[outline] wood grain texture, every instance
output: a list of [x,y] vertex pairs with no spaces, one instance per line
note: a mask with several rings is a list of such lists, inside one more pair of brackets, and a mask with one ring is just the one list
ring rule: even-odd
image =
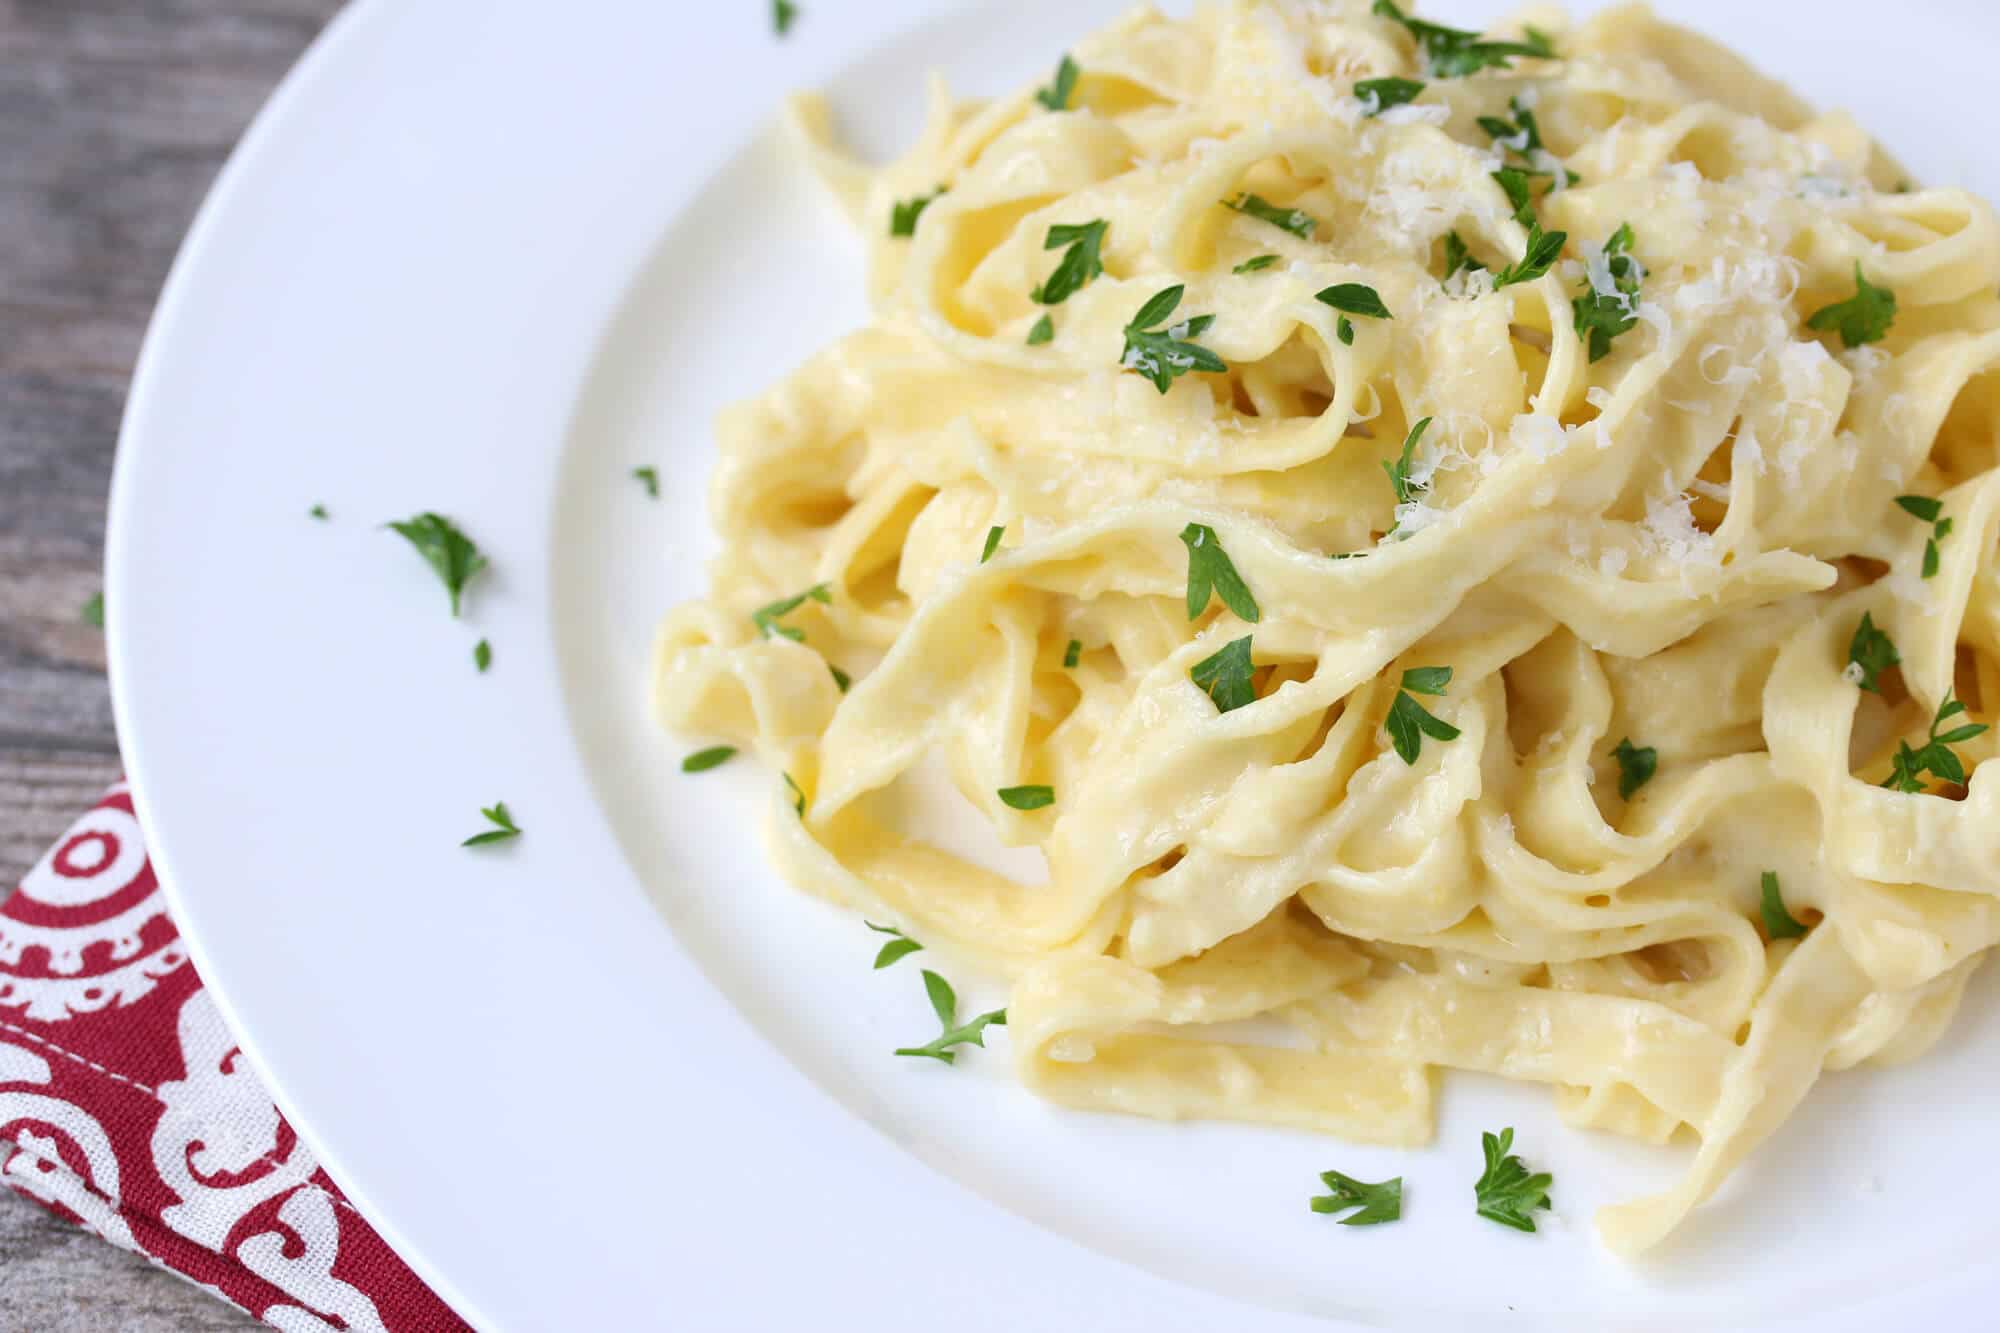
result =
[[[179,240],[217,169],[259,105],[338,6],[335,0],[0,0],[0,885],[11,885],[119,772],[99,632],[81,622],[79,608],[100,587],[104,506],[120,411],[146,321]],[[175,1333],[260,1327],[212,1296],[0,1190],[0,1333]]]

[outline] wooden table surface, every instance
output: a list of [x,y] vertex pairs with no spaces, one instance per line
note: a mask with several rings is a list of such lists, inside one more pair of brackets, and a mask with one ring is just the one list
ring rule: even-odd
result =
[[[0,0],[0,892],[4,892],[120,771],[98,631],[82,622],[79,609],[100,587],[106,492],[122,406],[141,335],[174,252],[206,188],[255,110],[338,6],[337,0]],[[262,1327],[205,1293],[0,1189],[0,1333],[173,1333]]]

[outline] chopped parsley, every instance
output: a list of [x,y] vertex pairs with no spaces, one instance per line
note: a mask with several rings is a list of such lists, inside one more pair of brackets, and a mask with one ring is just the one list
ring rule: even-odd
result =
[[1614,285],[1611,292],[1600,291],[1587,280],[1583,294],[1573,298],[1574,326],[1578,336],[1587,339],[1589,361],[1594,363],[1610,353],[1612,339],[1636,326],[1637,294],[1646,270],[1629,251],[1634,239],[1630,223],[1623,223],[1610,237],[1603,249],[1606,265]]
[[1190,671],[1190,680],[1208,696],[1221,714],[1254,703],[1256,696],[1253,680],[1252,636],[1247,635],[1229,643],[1212,655],[1195,664]]
[[1337,1171],[1321,1172],[1321,1180],[1332,1192],[1326,1195],[1312,1197],[1308,1203],[1312,1212],[1323,1214],[1333,1214],[1352,1208],[1359,1209],[1339,1219],[1340,1224],[1357,1226],[1396,1221],[1400,1218],[1402,1187],[1401,1176],[1373,1184],[1360,1181]]
[[452,615],[456,617],[460,612],[461,596],[467,582],[488,566],[474,544],[450,520],[431,512],[424,512],[410,519],[386,525],[410,542],[446,585],[450,598]]
[[1364,105],[1363,117],[1373,117],[1390,108],[1412,102],[1427,86],[1423,82],[1400,77],[1385,77],[1356,82],[1354,92]]
[[850,675],[837,666],[829,663],[829,671],[840,693],[845,694],[851,689],[852,679]]
[[1508,1127],[1497,1136],[1490,1133],[1481,1134],[1486,1169],[1474,1186],[1478,1215],[1503,1225],[1527,1232],[1537,1231],[1531,1211],[1552,1208],[1548,1193],[1553,1178],[1548,1172],[1530,1174],[1518,1156],[1512,1155],[1513,1129]]
[[892,926],[886,926],[864,921],[865,925],[872,931],[894,937],[883,944],[872,965],[875,970],[882,970],[914,952],[922,951],[923,946],[900,930]]
[[1188,619],[1193,620],[1205,610],[1213,592],[1229,609],[1246,622],[1255,623],[1260,619],[1260,607],[1220,543],[1213,529],[1205,525],[1189,523],[1179,535],[1188,550],[1188,573],[1186,595]]
[[1844,674],[1861,689],[1880,694],[1878,679],[1880,672],[1900,664],[1900,656],[1889,636],[1875,627],[1870,613],[1865,612],[1850,642],[1847,668]]
[[1782,899],[1779,877],[1775,871],[1764,871],[1761,877],[1760,912],[1767,937],[1772,940],[1803,937],[1808,931],[1808,927],[1797,920],[1789,913]]
[[1523,258],[1494,273],[1494,286],[1495,290],[1509,285],[1535,280],[1545,275],[1558,258],[1567,238],[1566,233],[1561,231],[1544,233],[1538,220],[1530,219],[1528,223],[1528,236]]
[[1026,338],[1027,345],[1032,346],[1042,345],[1051,341],[1054,335],[1054,331],[1051,317],[1045,313],[1032,326]]
[[1496,116],[1479,116],[1476,123],[1505,150],[1531,160],[1534,153],[1545,149],[1538,125],[1531,109],[1523,105],[1518,97],[1510,98],[1509,107],[1515,118],[1512,122]]
[[1330,286],[1316,293],[1315,299],[1343,313],[1379,319],[1394,319],[1376,289],[1365,284],[1344,283]]
[[1451,741],[1461,734],[1459,729],[1430,713],[1415,698],[1416,694],[1444,696],[1452,674],[1451,667],[1424,667],[1407,670],[1384,723],[1396,752],[1407,764],[1414,765],[1420,755],[1423,736],[1428,735],[1440,741]]
[[1371,12],[1400,24],[1415,38],[1427,61],[1431,75],[1442,78],[1463,77],[1487,68],[1512,69],[1512,58],[1554,59],[1558,56],[1548,35],[1533,27],[1524,28],[1525,41],[1486,40],[1478,33],[1407,17],[1391,0],[1375,0]]
[[1227,366],[1216,353],[1191,341],[1206,331],[1216,318],[1211,314],[1195,316],[1158,330],[1151,328],[1169,318],[1184,295],[1184,284],[1175,284],[1151,297],[1124,328],[1124,348],[1119,364],[1148,378],[1162,395],[1166,394],[1175,378],[1192,370],[1214,373],[1226,372]]
[[1053,788],[1047,785],[1023,785],[998,789],[997,794],[1004,804],[1016,810],[1029,811],[1040,809],[1052,805],[1054,801]]
[[104,629],[104,597],[102,591],[94,594],[83,603],[79,612],[80,617],[83,622],[100,630]]
[[480,812],[494,828],[475,834],[463,840],[461,846],[470,847],[506,841],[521,836],[522,830],[515,825],[504,802],[498,802],[491,808],[481,807]]
[[1953,519],[1941,517],[1942,501],[1936,498],[1913,495],[1896,496],[1896,504],[1919,520],[1933,524],[1932,535],[1927,539],[1921,572],[1921,578],[1928,579],[1936,575],[1940,566],[1940,544],[1952,531]]
[[738,752],[737,747],[729,745],[718,745],[694,752],[683,759],[680,766],[682,773],[699,773],[715,768],[735,756]]
[[317,520],[325,520],[329,518],[329,512],[324,504],[316,503],[308,511],[309,516]]
[[918,220],[928,206],[948,190],[941,184],[929,195],[917,195],[905,200],[896,201],[893,205],[889,233],[892,237],[913,237]]
[[1035,92],[1035,100],[1048,110],[1058,112],[1069,109],[1080,69],[1066,52],[1062,57],[1050,85]]
[[640,466],[632,469],[631,476],[642,484],[646,490],[649,498],[658,499],[660,492],[658,469],[652,466]]
[[824,604],[832,603],[829,584],[819,583],[799,594],[770,603],[752,613],[751,619],[765,639],[775,634],[800,643],[805,639],[804,632],[796,628],[779,624],[778,620],[801,607],[808,599]]
[[1063,660],[1064,669],[1073,669],[1078,665],[1082,646],[1079,640],[1073,639],[1068,641]]
[[995,525],[990,527],[985,539],[980,558],[979,563],[983,564],[989,561],[1000,545],[1005,529],[1004,525]]
[[1032,290],[1031,299],[1042,305],[1058,305],[1102,272],[1101,249],[1109,223],[1105,220],[1097,219],[1087,223],[1051,225],[1046,235],[1044,249],[1051,250],[1067,247],[1062,258],[1047,280]]
[[1845,347],[1852,348],[1878,341],[1886,335],[1896,313],[1896,298],[1891,291],[1871,285],[1863,275],[1861,265],[1857,259],[1854,270],[1857,289],[1855,297],[1823,307],[1808,318],[1808,327],[1817,330],[1837,330]]
[[1930,724],[1928,741],[1922,748],[1913,748],[1905,741],[1899,741],[1899,750],[1892,763],[1892,772],[1881,786],[1909,793],[1922,793],[1928,789],[1921,776],[1927,772],[1945,783],[1963,784],[1967,778],[1962,762],[1949,746],[1973,739],[1989,729],[1986,724],[1968,723],[1941,734],[1938,729],[1945,721],[1966,712],[1965,704],[1948,694]]
[[922,974],[928,997],[944,1031],[937,1038],[923,1046],[897,1049],[895,1055],[931,1058],[949,1064],[955,1063],[955,1054],[950,1047],[966,1044],[984,1047],[984,1031],[990,1026],[1006,1026],[1005,1008],[983,1014],[962,1025],[956,1021],[957,1000],[952,987],[938,974],[926,969]]
[[1469,272],[1485,271],[1486,265],[1472,256],[1462,238],[1453,230],[1447,234],[1444,244],[1445,271],[1440,281],[1447,282],[1461,270]]
[[1317,224],[1316,219],[1301,210],[1280,208],[1254,193],[1242,192],[1232,199],[1221,201],[1223,206],[1269,223],[1302,239],[1311,239]]
[[[1380,464],[1391,481],[1397,505],[1409,504],[1428,489],[1428,483],[1412,482],[1409,475],[1414,448],[1433,419],[1426,417],[1417,422],[1407,434],[1398,459],[1394,464],[1384,461]],[[1393,534],[1401,522],[1397,520],[1388,531]]]
[[795,813],[803,818],[806,801],[804,793],[789,772],[782,773],[782,777],[792,796]]
[[798,7],[788,0],[773,0],[772,19],[775,33],[781,37],[786,36],[799,14]]
[[1655,747],[1635,747],[1629,737],[1621,740],[1612,752],[1620,767],[1619,792],[1621,799],[1629,800],[1635,792],[1653,778],[1657,769],[1658,753]]
[[1534,217],[1531,173],[1519,167],[1505,166],[1489,174],[1500,187],[1511,205],[1514,219],[1524,226],[1533,225]]
[[492,650],[488,639],[482,638],[476,643],[473,655],[476,668],[479,672],[484,673],[489,669],[492,659]]
[[1279,256],[1272,254],[1262,254],[1247,260],[1233,267],[1232,273],[1240,275],[1265,270],[1275,265],[1279,260]]

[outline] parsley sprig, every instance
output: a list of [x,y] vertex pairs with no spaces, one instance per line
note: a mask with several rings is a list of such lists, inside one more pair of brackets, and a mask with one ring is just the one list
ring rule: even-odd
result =
[[1564,231],[1544,232],[1538,219],[1528,220],[1528,236],[1522,259],[1506,266],[1494,274],[1494,286],[1496,290],[1506,286],[1535,280],[1545,275],[1559,257],[1568,237]]
[[1880,786],[1908,793],[1923,793],[1929,788],[1921,776],[1928,773],[1947,783],[1963,784],[1967,777],[1961,760],[1949,747],[1972,739],[1989,730],[1987,724],[1967,723],[1940,734],[1939,728],[1949,719],[1966,712],[1965,704],[1948,694],[1930,724],[1927,744],[1913,749],[1906,740],[1899,742],[1899,750],[1892,762],[1892,771]]
[[1402,1181],[1401,1176],[1379,1183],[1363,1182],[1337,1171],[1321,1172],[1321,1180],[1332,1192],[1327,1195],[1311,1197],[1309,1204],[1312,1212],[1331,1215],[1351,1208],[1358,1210],[1338,1219],[1340,1224],[1354,1226],[1376,1224],[1400,1220]]
[[1196,370],[1212,373],[1226,373],[1228,366],[1215,352],[1192,341],[1208,329],[1216,317],[1209,313],[1182,320],[1161,329],[1154,329],[1172,315],[1184,294],[1184,284],[1176,284],[1161,291],[1144,303],[1124,329],[1124,347],[1119,364],[1148,378],[1163,396],[1178,376]]
[[1092,278],[1102,273],[1101,250],[1109,221],[1096,219],[1083,224],[1057,224],[1050,227],[1045,237],[1044,250],[1066,249],[1056,268],[1045,281],[1032,290],[1031,299],[1042,305],[1058,305],[1080,289]]
[[1553,1179],[1550,1173],[1530,1173],[1519,1157],[1511,1154],[1514,1133],[1511,1127],[1498,1134],[1482,1133],[1482,1144],[1486,1168],[1474,1187],[1478,1215],[1517,1230],[1533,1232],[1537,1229],[1531,1214],[1535,1209],[1551,1209],[1548,1191]]
[[1427,61],[1431,75],[1442,78],[1463,77],[1487,68],[1511,69],[1513,58],[1554,59],[1558,56],[1548,35],[1533,27],[1524,28],[1524,41],[1487,40],[1478,33],[1407,17],[1392,0],[1375,0],[1371,12],[1400,24],[1415,38]]
[[947,187],[940,184],[930,194],[920,195],[893,202],[889,234],[893,237],[912,237],[920,217],[930,204],[947,192]]
[[[1414,448],[1432,421],[1432,417],[1425,417],[1417,422],[1407,434],[1399,457],[1394,464],[1384,460],[1381,465],[1391,482],[1397,506],[1408,504],[1428,490],[1428,483],[1411,481],[1410,472]],[[1393,534],[1400,525],[1400,520],[1393,522],[1388,532]]]
[[1792,916],[1784,904],[1779,877],[1775,871],[1764,871],[1761,876],[1760,893],[1760,913],[1767,937],[1771,940],[1804,937],[1810,928]]
[[1921,572],[1922,579],[1934,578],[1940,567],[1940,544],[1951,532],[1953,525],[1952,518],[1942,517],[1942,501],[1936,498],[1914,495],[1897,496],[1895,503],[1914,517],[1933,525],[1932,536],[1927,539]]
[[801,593],[775,601],[753,612],[751,618],[763,637],[768,638],[775,634],[797,642],[803,642],[805,637],[803,630],[777,623],[785,616],[796,610],[809,599],[824,604],[831,604],[830,585],[819,583]]
[[1808,327],[1817,330],[1837,330],[1845,347],[1852,348],[1878,341],[1885,336],[1896,314],[1897,304],[1893,292],[1867,282],[1857,259],[1854,269],[1857,290],[1856,295],[1846,300],[1828,305],[1813,313],[1807,321]]
[[494,828],[475,834],[463,840],[461,846],[468,847],[484,845],[513,839],[521,836],[522,830],[515,825],[504,802],[498,802],[492,807],[481,807],[480,812]]
[[1318,221],[1303,210],[1280,208],[1254,193],[1241,192],[1232,199],[1221,201],[1222,206],[1269,223],[1302,239],[1311,239]]
[[409,541],[445,584],[449,593],[452,616],[459,616],[463,590],[468,582],[489,564],[474,544],[449,519],[432,512],[425,512],[405,520],[386,525]]
[[949,1065],[955,1063],[955,1054],[950,1047],[968,1044],[984,1048],[984,1031],[990,1026],[1005,1026],[1007,1020],[1004,1008],[985,1013],[961,1025],[956,1020],[957,1000],[952,987],[943,977],[927,969],[922,974],[928,997],[944,1031],[936,1038],[923,1046],[896,1049],[895,1055],[936,1059]]
[[872,931],[893,937],[882,945],[874,961],[873,968],[879,970],[886,968],[912,953],[922,951],[923,946],[896,927],[880,925],[872,922],[863,922]]
[[1658,753],[1655,747],[1635,747],[1629,737],[1621,740],[1612,752],[1620,767],[1619,792],[1621,799],[1629,800],[1635,792],[1653,778],[1657,769]]
[[1191,681],[1208,695],[1220,713],[1226,713],[1256,701],[1256,693],[1253,681],[1252,636],[1246,635],[1229,643],[1212,655],[1195,664],[1190,671]]
[[1880,672],[1900,664],[1901,658],[1890,637],[1875,627],[1870,613],[1865,611],[1850,641],[1847,674],[1860,689],[1881,694],[1878,679]]
[[1354,89],[1355,95],[1363,104],[1363,116],[1372,118],[1391,108],[1412,102],[1426,87],[1425,82],[1399,77],[1384,77],[1356,82]]
[[1260,608],[1212,529],[1205,525],[1189,523],[1179,535],[1189,552],[1186,600],[1189,621],[1197,618],[1207,606],[1212,593],[1245,622],[1256,623],[1260,617]]
[[1420,755],[1423,737],[1427,735],[1442,742],[1456,739],[1461,733],[1459,729],[1433,715],[1418,702],[1414,695],[1444,696],[1452,675],[1451,667],[1410,668],[1403,673],[1401,685],[1385,720],[1395,751],[1408,765],[1414,765]]
[[1343,344],[1352,345],[1354,335],[1349,315],[1388,320],[1394,318],[1378,293],[1372,286],[1356,283],[1344,283],[1330,286],[1316,293],[1315,299],[1342,313],[1337,323],[1336,335]]
[[1630,252],[1634,238],[1629,222],[1621,224],[1604,246],[1606,264],[1614,285],[1614,291],[1602,292],[1586,280],[1585,292],[1573,299],[1574,326],[1579,337],[1587,338],[1589,361],[1593,363],[1608,355],[1614,338],[1636,326],[1637,294],[1645,273],[1643,266]]
[[1069,109],[1080,69],[1069,54],[1065,53],[1061,58],[1050,85],[1035,92],[1035,100],[1049,111],[1058,112]]

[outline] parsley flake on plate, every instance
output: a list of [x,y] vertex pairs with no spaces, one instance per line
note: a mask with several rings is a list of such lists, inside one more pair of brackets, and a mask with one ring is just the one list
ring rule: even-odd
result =
[[874,970],[884,969],[914,952],[922,951],[923,946],[896,927],[880,925],[864,921],[867,928],[872,931],[894,937],[883,944],[873,963]]
[[1006,1026],[1005,1008],[984,1013],[960,1026],[956,1019],[957,1000],[954,991],[947,981],[936,973],[926,969],[922,973],[927,995],[944,1031],[939,1036],[923,1046],[897,1049],[895,1055],[936,1059],[948,1065],[955,1063],[955,1054],[950,1047],[967,1044],[983,1047],[985,1030],[990,1026]]
[[1518,1156],[1512,1155],[1513,1129],[1508,1127],[1497,1136],[1490,1133],[1481,1134],[1486,1169],[1474,1186],[1478,1216],[1521,1231],[1535,1232],[1536,1226],[1531,1214],[1534,1209],[1551,1209],[1548,1192],[1553,1176],[1546,1172],[1531,1174]]
[[1322,1172],[1320,1178],[1332,1193],[1310,1198],[1309,1205],[1312,1212],[1330,1215],[1350,1209],[1358,1209],[1339,1219],[1340,1224],[1354,1226],[1377,1224],[1399,1220],[1401,1211],[1402,1177],[1372,1184],[1355,1179],[1337,1171]]
[[657,499],[660,493],[659,477],[657,468],[650,466],[640,466],[632,469],[631,476],[642,484],[650,498]]
[[424,512],[406,520],[385,525],[405,538],[427,562],[445,585],[449,593],[452,616],[459,616],[463,591],[468,581],[487,567],[488,562],[473,543],[447,518],[432,512]]
[[492,661],[492,650],[488,640],[482,637],[475,646],[473,656],[476,669],[483,674],[488,670]]
[[481,807],[480,812],[494,828],[475,834],[462,841],[461,846],[470,847],[490,844],[518,838],[523,831],[515,825],[504,802],[497,802],[492,808]]
[[780,37],[786,36],[799,15],[799,8],[788,0],[773,0],[772,21],[775,33]]

